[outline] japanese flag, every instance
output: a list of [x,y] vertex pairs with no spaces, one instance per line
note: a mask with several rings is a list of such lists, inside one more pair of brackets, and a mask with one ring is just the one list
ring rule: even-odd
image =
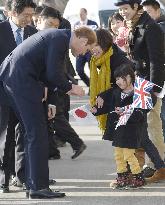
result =
[[70,115],[73,116],[76,121],[81,124],[89,124],[87,125],[93,124],[97,124],[97,122],[95,116],[93,116],[93,115],[90,111],[90,106],[91,105],[88,104],[84,105],[80,107],[74,109],[69,112]]

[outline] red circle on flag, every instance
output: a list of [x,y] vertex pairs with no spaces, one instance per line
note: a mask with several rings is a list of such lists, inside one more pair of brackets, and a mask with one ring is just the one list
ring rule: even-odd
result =
[[76,115],[81,118],[85,118],[87,115],[88,114],[84,111],[79,109],[78,108],[75,112]]

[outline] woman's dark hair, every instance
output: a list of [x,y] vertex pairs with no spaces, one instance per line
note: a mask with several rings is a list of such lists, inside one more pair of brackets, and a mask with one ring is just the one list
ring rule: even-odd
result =
[[122,64],[121,66],[117,67],[114,73],[114,78],[118,78],[119,77],[124,78],[122,79],[126,80],[126,76],[129,75],[130,75],[132,83],[136,82],[135,81],[135,74],[133,68],[130,64]]
[[36,8],[36,4],[32,1],[34,0],[15,0],[13,2],[12,1],[11,10],[16,12],[17,14],[21,14],[25,8],[30,7],[35,9]]
[[112,45],[113,43],[113,38],[109,31],[105,29],[98,29],[97,31],[96,29],[97,42],[100,47],[101,47],[104,52],[107,52]]
[[114,34],[111,28],[111,24],[113,20],[117,20],[124,21],[124,18],[117,12],[114,13],[114,14],[109,17],[108,21],[108,25],[109,31],[113,34]]

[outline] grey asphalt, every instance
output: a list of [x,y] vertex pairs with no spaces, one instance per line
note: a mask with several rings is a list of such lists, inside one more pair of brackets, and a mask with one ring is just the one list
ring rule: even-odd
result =
[[[165,205],[165,183],[158,183],[147,185],[142,189],[130,190],[123,190],[119,191],[111,189],[109,185],[116,177],[115,164],[113,157],[113,147],[111,146],[111,142],[101,140],[101,133],[96,125],[92,125],[88,124],[84,125],[78,125],[71,117],[71,123],[80,136],[84,141],[87,146],[87,148],[81,156],[74,160],[70,158],[73,152],[69,144],[64,147],[60,148],[61,154],[61,160],[53,160],[49,161],[50,173],[50,178],[54,178],[57,182],[55,186],[49,187],[55,190],[59,190],[66,193],[66,197],[61,199],[43,200],[29,200],[25,198],[25,193],[19,188],[11,187],[11,193],[7,194],[0,194],[0,204],[16,204],[21,205],[25,204],[32,205],[54,205],[58,204],[60,205],[64,204],[79,205],[145,205]],[[72,98],[72,108],[82,105],[88,102],[88,95],[84,98]]]

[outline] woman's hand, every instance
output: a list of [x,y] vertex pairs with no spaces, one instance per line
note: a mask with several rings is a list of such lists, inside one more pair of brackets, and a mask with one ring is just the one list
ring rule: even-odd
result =
[[104,101],[99,95],[96,100],[96,104],[98,108],[102,108],[103,107]]

